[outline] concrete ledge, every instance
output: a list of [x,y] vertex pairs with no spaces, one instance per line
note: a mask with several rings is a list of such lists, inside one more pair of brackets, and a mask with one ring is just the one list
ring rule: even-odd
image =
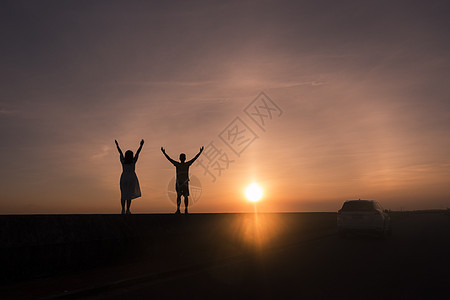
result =
[[0,260],[3,271],[0,276],[3,283],[19,281],[26,279],[53,275],[58,273],[120,262],[141,259],[159,261],[179,259],[196,259],[200,256],[246,250],[294,242],[306,234],[335,228],[335,213],[278,213],[274,214],[210,214],[170,215],[166,214],[146,215],[14,215],[0,216]]

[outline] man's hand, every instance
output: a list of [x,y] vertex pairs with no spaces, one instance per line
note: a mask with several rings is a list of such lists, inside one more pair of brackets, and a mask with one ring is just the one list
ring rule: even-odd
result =
[[162,146],[161,149],[162,153],[166,154],[165,153],[165,150]]
[[141,147],[144,143],[144,140],[142,139],[140,142]]
[[117,140],[115,140],[115,143],[117,147],[119,146]]
[[200,153],[203,152],[204,148],[203,145],[200,149]]

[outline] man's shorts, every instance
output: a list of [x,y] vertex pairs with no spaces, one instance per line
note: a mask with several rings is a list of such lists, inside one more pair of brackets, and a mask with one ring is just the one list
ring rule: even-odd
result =
[[176,182],[176,187],[177,196],[185,196],[185,197],[189,196],[189,186],[188,181],[185,182],[181,184],[178,184],[178,182]]

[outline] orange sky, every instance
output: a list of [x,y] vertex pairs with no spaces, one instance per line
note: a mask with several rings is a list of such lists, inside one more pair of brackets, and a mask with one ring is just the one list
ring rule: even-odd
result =
[[[2,92],[0,103],[1,170],[0,213],[120,213],[119,182],[121,167],[113,141],[117,138],[123,150],[136,150],[142,137],[146,141],[136,168],[143,196],[133,201],[132,211],[136,213],[170,213],[176,209],[168,197],[167,187],[176,171],[159,150],[162,145],[174,159],[183,151],[190,158],[212,141],[233,161],[214,182],[195,164],[190,171],[201,183],[201,195],[190,212],[248,212],[256,208],[244,198],[244,188],[254,180],[265,190],[264,198],[256,204],[259,211],[337,211],[345,199],[373,199],[393,210],[450,207],[449,108],[449,48],[445,2],[413,7],[403,3],[370,5],[349,1],[326,10],[311,4],[300,5],[295,1],[239,2],[216,5],[200,2],[190,5],[104,3],[89,5],[41,5],[15,2],[7,7],[8,17],[2,19],[2,28],[10,28],[2,48]],[[237,116],[258,136],[238,157],[219,136]],[[243,111],[263,90],[283,112],[270,119],[262,131]]]

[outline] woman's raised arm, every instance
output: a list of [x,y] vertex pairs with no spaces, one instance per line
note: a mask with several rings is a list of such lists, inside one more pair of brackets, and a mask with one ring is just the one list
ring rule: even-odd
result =
[[115,142],[116,146],[122,160],[124,157],[122,151],[120,148],[118,143],[116,139]]
[[140,151],[141,152],[144,142],[143,138],[140,142],[140,146],[136,152],[134,160],[137,161]]

